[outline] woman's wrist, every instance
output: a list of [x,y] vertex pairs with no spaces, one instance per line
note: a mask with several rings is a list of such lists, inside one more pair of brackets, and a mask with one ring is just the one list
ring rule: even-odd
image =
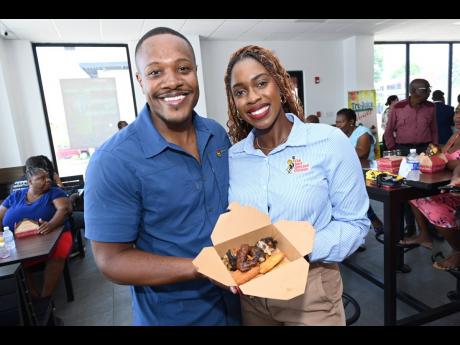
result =
[[49,226],[50,230],[54,230],[58,228],[59,226],[63,224],[64,223],[56,223],[55,221],[51,220],[48,223],[48,228]]

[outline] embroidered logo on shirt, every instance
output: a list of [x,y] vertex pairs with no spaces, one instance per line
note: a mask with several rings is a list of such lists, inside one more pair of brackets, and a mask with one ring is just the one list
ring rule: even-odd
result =
[[291,173],[293,168],[294,168],[294,161],[290,159],[288,159],[287,164],[288,162],[288,166],[287,169],[286,169],[288,173]]
[[287,159],[289,160],[287,162],[288,166],[286,170],[289,174],[293,172],[296,173],[305,172],[309,171],[310,168],[308,163],[303,163],[301,159],[294,156],[292,156],[292,159]]
[[223,154],[225,150],[225,149],[217,149],[216,152],[216,156],[220,158],[220,156],[221,158]]

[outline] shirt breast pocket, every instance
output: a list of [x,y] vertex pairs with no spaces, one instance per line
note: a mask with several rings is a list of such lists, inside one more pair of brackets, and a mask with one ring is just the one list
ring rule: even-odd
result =
[[431,126],[431,117],[429,115],[425,114],[420,118],[421,124],[423,129],[430,128]]
[[300,186],[304,190],[313,193],[328,193],[328,186],[326,178],[317,172],[313,171],[302,174],[300,174],[296,177],[297,179],[296,184]]
[[304,173],[300,173],[288,174],[282,184],[282,188],[278,190],[280,194],[275,196],[283,201],[283,206],[296,214],[308,215],[309,219],[312,220],[316,219],[321,211],[319,210],[326,210],[329,206],[329,191],[327,179],[322,174],[320,170],[313,167],[313,169]]
[[179,163],[173,165],[161,168],[143,176],[142,193],[144,204],[144,208],[155,213],[167,214],[182,207],[188,206],[190,202],[190,197],[193,191],[197,189],[196,183],[188,173],[188,169]]
[[[397,126],[397,127],[401,128],[405,128],[411,126],[411,122],[410,115],[408,114],[402,113],[398,115]],[[413,123],[412,126],[414,125]]]

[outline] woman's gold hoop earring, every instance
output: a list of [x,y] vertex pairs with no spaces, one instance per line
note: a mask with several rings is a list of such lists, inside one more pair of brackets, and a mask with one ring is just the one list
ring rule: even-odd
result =
[[236,114],[237,118],[241,120],[241,117],[239,112],[237,109]]
[[281,98],[281,103],[284,104],[286,103],[286,99],[284,95],[282,95]]

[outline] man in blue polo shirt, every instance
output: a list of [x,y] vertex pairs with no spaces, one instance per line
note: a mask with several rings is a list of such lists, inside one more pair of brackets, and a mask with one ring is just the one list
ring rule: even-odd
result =
[[239,297],[218,287],[198,273],[192,262],[204,246],[212,246],[210,235],[219,215],[226,210],[228,197],[228,150],[230,143],[224,129],[213,120],[202,118],[193,111],[199,96],[195,57],[191,44],[183,35],[169,28],[156,28],[146,33],[139,41],[136,48],[137,79],[145,95],[147,103],[133,123],[115,135],[100,147],[91,158],[86,174],[85,197],[85,211],[86,237],[92,240],[92,246],[97,266],[107,278],[117,283],[132,285],[133,321],[134,325],[237,325],[240,321]]

